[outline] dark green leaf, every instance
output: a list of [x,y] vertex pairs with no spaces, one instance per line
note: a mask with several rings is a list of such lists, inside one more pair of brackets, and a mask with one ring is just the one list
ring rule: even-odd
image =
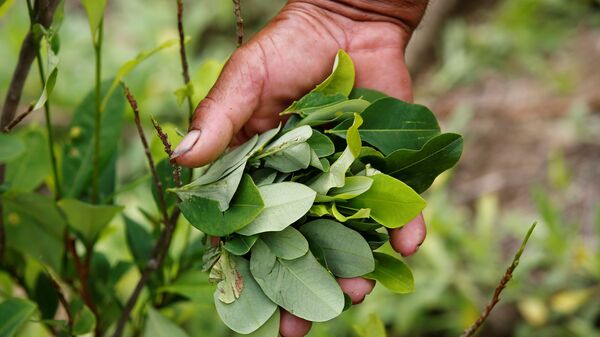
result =
[[70,301],[70,310],[72,314],[73,318],[73,324],[72,333],[75,335],[79,335],[86,334],[92,331],[95,327],[97,322],[95,317],[91,310],[85,305],[81,299],[77,298]]
[[143,226],[127,216],[123,215],[125,222],[125,231],[127,244],[136,264],[140,269],[144,268],[151,255],[155,240],[151,233]]
[[[389,97],[377,100],[364,110],[361,115],[364,121],[359,131],[362,140],[376,147],[382,152],[387,155],[399,149],[409,149],[418,150],[431,138],[439,133],[440,129],[436,119],[432,112],[424,106],[415,104],[410,104],[394,98]],[[353,122],[350,121],[344,121],[329,132],[339,136],[344,137],[347,130]]]
[[375,258],[375,270],[371,273],[363,276],[366,278],[376,280],[392,292],[399,293],[409,293],[414,291],[414,281],[412,273],[405,263],[393,257],[383,253],[375,252],[373,254]]
[[369,106],[369,102],[361,99],[353,99],[334,104],[316,109],[307,114],[304,118],[297,123],[297,126],[304,125],[317,126],[343,120],[352,119],[352,116],[356,113],[360,113]]
[[311,148],[317,155],[320,158],[332,155],[336,151],[333,142],[325,135],[317,130],[313,130],[311,137],[307,141]]
[[39,129],[33,129],[26,132],[23,136],[27,149],[21,156],[7,164],[6,173],[6,180],[10,184],[9,189],[18,191],[27,192],[32,191],[40,185],[49,173],[51,169],[50,159],[46,137]]
[[26,148],[25,143],[21,137],[15,134],[0,133],[0,162],[7,162],[12,160],[20,156],[24,153]]
[[[83,195],[90,184],[92,177],[93,167],[95,111],[95,92],[91,90],[76,109],[69,127],[69,139],[64,147],[62,169],[62,184],[66,197],[77,198]],[[124,100],[122,93],[113,93],[110,97],[101,117],[100,146],[99,162],[100,172],[106,170],[113,156],[117,151],[123,126]],[[105,95],[111,80],[103,82],[101,94]]]
[[28,300],[13,298],[9,298],[0,303],[0,336],[5,337],[11,337],[16,335],[19,330],[28,320],[35,311],[36,309],[36,305]]
[[347,278],[360,276],[373,271],[374,267],[374,261],[372,252],[366,240],[357,232],[335,221],[324,219],[320,219],[308,223],[302,226],[300,230],[304,236],[308,239],[311,249],[326,267],[331,270],[334,275]]
[[223,247],[232,254],[240,256],[244,255],[249,252],[252,247],[258,238],[258,236],[237,236],[230,240],[226,241]]
[[175,323],[163,315],[155,309],[151,307],[148,307],[148,316],[145,327],[144,332],[144,337],[188,337],[187,333],[182,329]]
[[229,209],[223,213],[219,210],[218,203],[215,201],[194,196],[180,203],[180,207],[184,216],[194,226],[208,235],[219,236],[223,236],[228,235],[243,228],[251,222],[260,214],[264,207],[264,204],[259,191],[249,175],[244,175],[239,186],[237,191],[232,200]]
[[[170,163],[169,159],[163,159],[156,165],[156,169],[164,191],[170,188],[174,188],[176,186],[174,181],[173,174],[173,168]],[[177,202],[177,196],[174,194],[165,192],[165,200],[168,210]],[[158,199],[158,195],[155,184],[151,182],[151,187],[153,196],[156,204],[158,208],[160,208],[160,204]],[[181,171],[181,181],[189,181],[189,177],[191,173],[191,170],[183,169]]]
[[214,285],[209,283],[207,273],[196,269],[192,269],[185,272],[176,279],[174,283],[169,284],[159,288],[159,292],[165,292],[177,294],[188,298],[197,303],[205,304],[207,303],[211,303],[213,299]]
[[349,96],[349,99],[356,99],[360,98],[368,101],[372,103],[377,100],[383,98],[388,97],[387,95],[379,91],[371,89],[361,88],[353,88],[353,89]]
[[90,204],[74,199],[62,199],[57,203],[65,215],[69,224],[80,236],[86,245],[91,245],[97,240],[100,233],[110,222],[117,214],[123,210],[123,206],[96,205]]

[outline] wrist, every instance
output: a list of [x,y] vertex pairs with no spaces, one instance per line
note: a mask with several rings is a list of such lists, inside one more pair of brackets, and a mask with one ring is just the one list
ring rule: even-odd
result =
[[407,33],[411,34],[416,28],[420,22],[425,12],[428,2],[427,0],[288,0],[288,3],[307,3],[344,16],[352,20],[359,21],[381,21],[394,23],[401,26]]

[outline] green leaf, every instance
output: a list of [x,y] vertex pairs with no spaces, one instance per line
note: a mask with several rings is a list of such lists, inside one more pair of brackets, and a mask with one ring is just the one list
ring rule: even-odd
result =
[[72,331],[73,335],[81,335],[86,334],[94,330],[97,323],[96,318],[91,310],[85,305],[81,299],[77,298],[70,302],[70,310],[73,316],[73,326]]
[[362,88],[353,88],[353,89],[349,96],[349,99],[358,99],[358,98],[366,100],[371,103],[372,103],[377,100],[383,98],[387,97],[389,96],[377,90]]
[[256,170],[255,170],[251,173],[253,181],[255,181],[256,185],[260,187],[266,185],[273,184],[276,178],[278,173],[276,170],[267,168],[260,168]]
[[[258,329],[252,333],[243,335],[245,337],[279,337],[280,314],[279,309],[276,309],[272,316]],[[242,337],[240,334],[238,337]]]
[[207,303],[211,303],[213,299],[214,286],[208,282],[207,273],[197,269],[189,269],[181,274],[173,283],[164,286],[158,289],[159,292],[166,292],[181,295],[197,303],[205,304]]
[[307,125],[316,126],[353,118],[351,117],[356,113],[360,113],[369,106],[369,102],[361,99],[354,99],[315,109],[306,111],[306,117],[302,118],[297,124],[297,126]]
[[261,239],[277,257],[288,260],[296,259],[304,255],[308,250],[308,243],[303,235],[293,227],[290,226],[279,232],[268,232],[260,235]]
[[93,40],[96,41],[96,33],[99,26],[102,20],[104,15],[104,11],[108,0],[81,0],[83,6],[88,17],[88,20]]
[[375,251],[373,254],[375,258],[375,270],[371,273],[363,276],[366,278],[372,279],[377,281],[389,290],[396,293],[409,293],[414,291],[414,279],[411,271],[405,263],[389,255]]
[[250,269],[254,278],[266,295],[274,302],[296,316],[312,321],[321,322],[329,320],[337,316],[342,312],[344,305],[344,296],[335,279],[321,266],[310,252],[297,259],[291,260],[286,260],[278,258],[273,254],[266,244],[259,240],[252,249]]
[[297,101],[293,102],[294,103],[280,114],[285,115],[294,113],[302,116],[306,116],[310,112],[327,106],[336,104],[347,100],[347,96],[339,93],[331,95],[318,92],[310,92]]
[[182,329],[175,323],[163,315],[159,311],[149,306],[147,308],[148,312],[148,316],[146,320],[144,331],[144,337],[188,337],[187,333]]
[[266,157],[290,147],[298,144],[306,142],[312,135],[312,129],[308,126],[301,126],[293,129],[285,133],[268,145],[261,151],[258,151],[256,158],[260,159]]
[[141,270],[145,267],[147,262],[151,255],[155,240],[150,231],[149,231],[143,226],[127,216],[123,215],[125,222],[125,235],[128,247],[133,257],[136,264]]
[[69,224],[79,235],[86,245],[90,246],[97,240],[100,233],[110,222],[115,216],[123,210],[123,206],[96,205],[90,204],[74,199],[62,199],[57,203],[59,207],[65,215]]
[[332,188],[328,193],[328,195],[324,196],[319,195],[314,202],[325,202],[345,200],[351,199],[369,190],[373,183],[372,178],[363,176],[352,176],[345,178],[345,182],[343,186],[338,188]]
[[294,172],[308,167],[311,162],[311,147],[306,143],[299,143],[272,154],[264,158],[265,166],[281,172],[288,173]]
[[237,236],[230,240],[226,241],[223,247],[228,251],[233,254],[239,256],[246,255],[244,254],[248,253],[258,238],[258,236]]
[[[162,159],[156,166],[156,170],[162,185],[163,191],[164,192],[171,188],[175,188],[176,186],[173,175],[173,167],[170,163],[170,159]],[[168,210],[177,202],[177,195],[170,193],[164,193],[165,202]],[[154,200],[158,208],[160,209],[160,205],[156,184],[151,180],[150,184]],[[189,177],[191,173],[191,170],[183,169],[181,171],[181,181],[189,181]]]
[[19,157],[24,153],[26,148],[25,143],[19,135],[13,134],[0,133],[0,162],[7,162]]
[[[364,141],[374,146],[387,155],[399,149],[409,149],[418,150],[430,139],[441,131],[435,117],[431,111],[422,105],[412,104],[390,97],[380,99],[374,102],[363,111],[361,115],[364,120],[364,122],[359,130],[360,135]],[[351,121],[345,121],[327,132],[343,137],[350,126]]]
[[308,212],[314,201],[316,193],[305,185],[293,182],[283,182],[259,187],[260,195],[264,203],[264,210],[249,224],[237,232],[241,234],[249,236],[259,233],[273,231],[280,231],[295,222]]
[[238,333],[244,334],[248,334],[258,329],[270,319],[273,314],[277,310],[277,306],[264,294],[250,273],[248,261],[240,257],[231,256],[238,267],[238,270],[244,283],[244,288],[239,297],[236,301],[230,304],[225,304],[218,299],[218,295],[215,291],[214,300],[217,312],[221,319],[229,328]]
[[213,86],[221,72],[224,63],[219,60],[209,58],[204,61],[192,75],[191,81],[194,87],[194,93],[192,101],[195,102],[199,102],[206,97],[209,91]]
[[59,60],[57,56],[51,47],[51,38],[48,34],[44,34],[43,39],[46,43],[47,61],[46,70],[48,74],[44,80],[42,92],[40,96],[36,102],[35,102],[31,111],[34,111],[42,107],[46,102],[51,94],[53,90],[55,85],[58,72],[58,67]]
[[233,255],[231,255],[225,250],[223,250],[219,258],[212,268],[209,275],[209,281],[217,283],[217,288],[215,292],[216,297],[222,302],[226,304],[232,303],[239,298],[244,286],[244,282],[237,268]]
[[15,336],[21,327],[26,323],[36,310],[36,305],[28,300],[13,298],[9,298],[0,303],[0,336],[5,337],[10,337]]
[[24,192],[28,192],[32,191],[42,183],[51,170],[51,166],[47,141],[44,133],[37,129],[32,129],[23,134],[27,150],[21,156],[7,164],[6,171],[6,179],[9,183],[9,190],[15,190]]
[[341,222],[345,222],[350,220],[359,219],[369,218],[372,211],[368,208],[363,208],[356,210],[349,210],[349,211],[344,208],[340,207],[341,210],[346,210],[347,215],[342,214],[334,202],[331,207],[331,213],[335,219]]
[[361,140],[358,129],[362,122],[361,117],[355,113],[354,121],[351,127],[347,131],[347,146],[341,155],[330,167],[329,171],[322,173],[307,185],[321,195],[326,195],[331,188],[336,187],[342,187],[345,182],[345,175],[356,157],[360,154]]
[[[62,185],[65,192],[65,197],[76,198],[82,196],[90,185],[92,177],[93,167],[95,111],[95,92],[91,90],[76,109],[69,127],[69,139],[64,147],[62,167]],[[111,160],[118,149],[124,118],[124,100],[122,94],[112,94],[101,116],[101,128],[100,133],[101,145],[99,158],[100,173],[110,169]],[[103,82],[101,93],[106,94],[110,80]]]
[[[389,175],[401,180],[414,189],[417,193],[421,193],[431,186],[432,183],[439,174],[452,167],[457,163],[461,155],[463,147],[463,139],[460,135],[451,133],[446,133],[437,136],[431,139],[419,150],[398,150],[393,152],[385,158],[384,165],[381,165],[381,161],[376,158],[371,162],[374,167]],[[370,162],[371,157],[366,156],[363,161]]]
[[194,83],[190,82],[178,88],[174,91],[178,105],[181,106],[187,97],[193,97],[195,89],[193,84]]
[[[45,264],[58,273],[61,269],[64,250],[63,233],[66,224],[55,203],[51,198],[35,193],[24,193],[8,192],[1,196],[4,208],[4,220],[8,246]],[[32,244],[32,238],[35,238],[35,244]]]
[[350,93],[354,85],[355,73],[354,65],[349,55],[344,51],[340,49],[337,54],[334,62],[332,74],[316,87],[312,92],[318,92],[330,95],[338,94],[342,94],[347,97]]
[[408,186],[402,182],[392,177],[382,174],[377,174],[372,176],[373,184],[368,191],[348,201],[344,206],[355,209],[367,208],[371,209],[371,216],[374,220],[388,228],[396,228],[401,227],[416,217],[425,207],[426,203],[419,195]]
[[[135,58],[129,60],[122,64],[118,70],[107,92],[102,96],[103,98],[100,109],[104,111],[108,103],[110,98],[125,76],[134,69],[141,63],[148,58],[152,56],[160,51],[165,49],[179,44],[179,38],[174,38],[166,41],[161,44],[153,49],[149,50],[143,51],[137,54]],[[95,0],[87,0],[90,1],[97,1]],[[184,42],[187,43],[188,39]]]
[[4,14],[8,11],[13,4],[14,2],[14,0],[2,0],[0,3],[0,18],[2,18]]
[[309,242],[311,250],[326,267],[331,270],[333,274],[339,277],[357,277],[372,272],[375,266],[372,252],[366,240],[357,232],[335,221],[324,219],[320,219],[309,222],[299,229]]
[[317,155],[320,158],[332,155],[335,151],[334,145],[330,138],[317,130],[313,130],[311,137],[307,141],[311,148]]
[[243,228],[251,222],[260,214],[264,207],[260,192],[248,175],[244,175],[227,211],[221,212],[216,201],[211,200],[194,196],[180,203],[180,208],[183,214],[192,225],[207,234],[215,236],[223,236],[228,235]]

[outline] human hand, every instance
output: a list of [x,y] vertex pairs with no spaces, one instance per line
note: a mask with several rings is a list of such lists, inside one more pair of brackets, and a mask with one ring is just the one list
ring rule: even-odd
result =
[[[190,167],[202,166],[214,160],[230,145],[239,144],[256,134],[276,127],[283,120],[279,113],[323,80],[330,73],[332,66],[331,61],[339,49],[344,49],[353,59],[356,69],[355,86],[374,89],[406,101],[412,101],[411,80],[404,61],[404,52],[412,31],[421,20],[427,1],[403,0],[350,0],[340,1],[320,0],[288,1],[278,15],[259,33],[235,52],[225,66],[217,82],[197,108],[188,134],[176,149],[174,155],[179,164]],[[391,246],[404,256],[412,255],[424,240],[426,233],[424,218],[420,215],[403,227],[389,231]],[[305,335],[310,327],[295,316],[282,314],[282,331],[286,337]],[[360,299],[373,288],[358,282],[339,282],[345,293],[361,290],[355,297]]]

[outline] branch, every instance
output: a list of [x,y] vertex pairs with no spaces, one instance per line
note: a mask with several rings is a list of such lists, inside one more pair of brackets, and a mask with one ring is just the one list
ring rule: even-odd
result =
[[67,317],[67,322],[69,329],[69,335],[72,336],[73,322],[73,317],[70,309],[69,304],[60,286],[53,276],[50,272],[47,272],[53,287],[57,293],[58,299],[60,303],[63,307],[66,313]]
[[486,320],[495,306],[500,300],[500,295],[508,283],[512,279],[512,275],[514,271],[519,264],[520,258],[529,239],[537,223],[533,223],[526,234],[519,249],[515,255],[511,264],[507,269],[503,277],[495,290],[492,298],[479,317],[471,326],[466,329],[460,337],[468,337],[473,336]]
[[[187,86],[190,82],[189,70],[187,58],[186,54],[185,41],[185,37],[183,23],[183,0],[177,0],[177,24],[179,37],[180,55],[184,85]],[[194,109],[191,96],[186,89],[186,94],[188,105],[188,116],[191,120],[192,114]]]
[[127,87],[123,86],[128,100],[135,114],[135,123],[142,142],[158,194],[161,211],[165,228],[153,249],[152,254],[145,267],[140,278],[128,300],[117,323],[113,337],[121,337],[127,321],[139,297],[143,288],[152,274],[160,267],[168,251],[175,228],[176,220],[179,215],[179,209],[175,208],[172,215],[168,216],[162,185],[155,168],[153,160],[151,156],[147,141],[142,130],[137,103]]
[[73,257],[75,268],[81,284],[80,295],[84,302],[90,309],[97,319],[98,317],[98,312],[93,299],[91,291],[89,287],[89,264],[82,262],[76,250],[75,244],[75,240],[65,231],[65,242],[68,253]]
[[[154,127],[160,139],[163,144],[165,153],[171,158],[173,153],[171,144],[168,139],[168,134],[164,133],[158,121],[152,117],[151,119]],[[181,166],[177,165],[175,160],[170,160],[170,163],[173,169],[173,178],[176,185],[178,187],[182,186],[181,179]]]
[[244,21],[242,17],[240,0],[233,0],[234,6],[234,12],[236,19],[236,27],[237,43],[238,48],[242,45],[244,36]]

